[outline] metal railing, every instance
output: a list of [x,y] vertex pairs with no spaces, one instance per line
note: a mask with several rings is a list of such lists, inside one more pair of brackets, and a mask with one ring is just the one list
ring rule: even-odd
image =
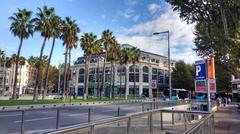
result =
[[62,128],[56,131],[48,131],[43,133],[56,134],[76,134],[74,133],[81,134],[124,134],[156,134],[160,132],[174,132],[183,133],[194,126],[209,118],[209,112],[196,111],[176,110],[156,109],[156,110],[147,111],[126,116],[122,116],[109,119],[96,121],[84,124],[76,125],[69,127]]

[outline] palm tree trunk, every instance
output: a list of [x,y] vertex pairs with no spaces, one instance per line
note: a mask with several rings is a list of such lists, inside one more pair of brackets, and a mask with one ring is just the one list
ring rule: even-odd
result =
[[134,62],[133,66],[134,64],[134,97],[136,100],[136,66]]
[[66,87],[67,73],[67,69],[66,71],[67,67],[67,59],[68,55],[67,57],[68,47],[67,46],[69,45],[66,45],[65,55],[65,59],[64,72],[64,79],[63,86],[62,97],[64,101],[66,91]]
[[[71,79],[70,76],[72,75],[70,74],[71,72],[70,71],[72,71],[70,70],[70,65],[71,65],[71,48],[69,50],[68,56],[70,57],[68,58],[69,61],[68,61],[68,70],[67,70],[67,84],[66,85],[67,85],[67,98],[69,98],[69,96],[71,97],[71,94],[70,94],[70,85],[69,85],[69,80]],[[69,94],[70,94],[70,95]]]
[[102,94],[105,82],[105,69],[107,57],[107,51],[104,59],[103,69],[103,73],[102,82],[100,93],[100,98],[104,97],[102,95]]
[[109,98],[112,98],[112,92],[113,86],[112,88],[113,84],[112,85],[113,81],[113,62],[111,60],[111,64],[110,75],[111,76],[110,79],[111,77],[110,84],[110,89]]
[[127,67],[128,69],[128,64],[126,64],[125,75],[125,99],[127,99],[127,82],[128,80],[127,75],[128,75],[127,72],[128,74]]
[[23,41],[23,37],[21,37],[20,42],[20,44],[18,50],[16,62],[15,70],[14,83],[13,88],[12,99],[16,100],[16,92],[17,80],[18,66],[19,62],[19,58],[20,54]]
[[89,70],[89,65],[88,65],[90,61],[90,56],[86,56],[85,70],[85,72],[84,76],[85,74],[84,79],[84,96],[83,96],[85,100],[88,96],[88,79],[89,73],[88,68]]
[[100,87],[99,74],[99,59],[100,55],[98,55],[97,62],[97,79],[96,77],[97,81],[97,96],[99,99],[100,95]]
[[36,79],[34,89],[33,101],[36,102],[38,98],[38,88],[37,88],[39,85],[39,78],[41,69],[41,65],[43,53],[47,38],[48,37],[44,37],[44,39],[41,49],[39,60],[39,64],[37,70]]
[[20,69],[19,82],[19,92],[18,93],[20,94],[21,81],[21,77],[22,73],[21,75],[22,67],[22,65],[20,65]]
[[115,95],[115,91],[114,93],[115,85],[115,61],[113,61],[113,81],[112,86],[113,84],[112,88],[113,86],[112,91],[112,96],[114,99]]
[[53,39],[52,46],[48,60],[47,68],[45,74],[45,79],[44,88],[44,92],[42,98],[42,99],[46,99],[45,98],[47,94],[47,88],[49,76],[49,69],[52,56],[55,44],[55,36]]
[[119,88],[120,95],[120,99],[122,96],[122,87],[121,89],[122,85],[122,64],[120,64],[120,90]]

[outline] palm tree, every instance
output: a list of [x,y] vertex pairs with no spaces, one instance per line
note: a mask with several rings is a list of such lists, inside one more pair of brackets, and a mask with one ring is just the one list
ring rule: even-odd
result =
[[92,33],[86,33],[81,37],[80,42],[81,40],[80,45],[81,46],[84,52],[85,58],[86,56],[85,64],[85,68],[84,85],[84,98],[85,100],[88,96],[88,84],[89,66],[90,60],[92,56],[94,53],[94,49],[97,43],[98,43],[97,38],[97,36]]
[[97,97],[100,97],[100,87],[99,72],[99,61],[101,57],[101,53],[103,52],[102,43],[101,45],[101,40],[97,40],[96,43],[95,47],[94,48],[94,53],[97,58]]
[[20,70],[19,79],[19,93],[20,91],[21,84],[22,70],[22,65],[23,67],[26,63],[26,58],[22,56],[20,56],[19,59]]
[[114,36],[113,38],[113,34],[110,30],[106,30],[102,32],[102,35],[101,40],[105,53],[105,55],[103,67],[103,71],[102,84],[100,90],[101,88],[100,94],[100,98],[102,98],[102,91],[104,87],[105,79],[105,67],[106,61],[108,58],[107,59],[109,49],[109,45],[110,47],[113,42]]
[[15,76],[14,80],[15,80],[13,87],[12,99],[16,99],[16,87],[18,66],[19,62],[19,58],[23,42],[23,40],[28,38],[33,35],[33,30],[34,28],[32,16],[32,12],[25,9],[18,9],[18,11],[17,13],[13,13],[13,16],[9,17],[9,19],[12,23],[11,22],[10,30],[14,36],[17,36],[20,40],[20,45],[19,43],[18,51],[16,59]]
[[140,50],[138,48],[134,47],[132,48],[131,49],[131,55],[130,53],[131,57],[131,61],[134,67],[134,96],[136,100],[136,63],[139,62],[140,52]]
[[48,85],[49,73],[49,69],[52,56],[55,45],[55,39],[59,38],[61,33],[62,27],[62,21],[60,17],[58,16],[52,16],[50,23],[51,27],[50,31],[51,35],[52,39],[53,37],[52,45],[48,60],[47,68],[45,74],[44,92],[43,93],[42,99],[45,99],[47,92]]
[[130,57],[131,49],[127,47],[126,48],[122,48],[121,51],[120,62],[121,64],[125,64],[125,96],[124,94],[126,100],[127,98],[127,86],[128,76],[127,78],[128,74],[128,70],[127,72],[128,69],[127,69],[129,65],[129,64],[131,61],[131,55]]
[[39,60],[39,65],[37,69],[36,79],[34,89],[33,101],[37,101],[38,97],[38,91],[37,87],[42,85],[41,80],[40,81],[40,85],[39,82],[41,67],[42,67],[41,65],[44,48],[45,48],[46,40],[50,38],[51,36],[51,18],[55,15],[55,11],[54,8],[50,7],[49,9],[47,6],[45,6],[41,9],[42,8],[38,8],[38,13],[35,15],[38,16],[34,19],[36,27],[35,30],[40,32],[42,37],[44,38],[40,53]]
[[29,72],[30,70],[30,75],[29,76],[30,78],[28,82],[28,86],[34,87],[32,86],[34,86],[34,82],[33,81],[37,78],[34,77],[36,73],[37,64],[38,60],[38,57],[30,56],[27,61],[30,67]]
[[[40,77],[40,83],[38,88],[43,89],[44,83],[44,75],[46,72],[46,68],[48,63],[48,59],[49,59],[47,55],[43,55],[42,58],[41,64]],[[44,94],[44,92],[43,94],[44,90],[40,90],[42,91],[42,96]],[[40,63],[40,58],[38,58],[39,62],[37,63]]]
[[[16,54],[12,54],[9,60],[9,63],[11,64],[11,68],[12,66],[13,68],[14,69],[16,68],[17,56]],[[11,84],[12,82],[11,87],[13,90],[14,93],[14,86],[16,80],[16,82],[17,84],[17,79],[15,80],[15,76],[17,75],[15,72],[17,70],[13,70],[15,71],[13,73],[12,71],[12,75]],[[16,95],[16,91],[15,89],[15,93]]]
[[77,35],[80,31],[80,29],[76,23],[76,20],[72,20],[70,17],[66,17],[65,21],[64,19],[62,26],[63,24],[63,32],[61,36],[60,37],[63,41],[63,45],[66,45],[65,53],[65,57],[64,74],[64,83],[62,96],[64,100],[64,96],[66,92],[66,87],[67,83],[66,85],[67,77],[67,53],[69,52],[69,48],[71,48],[76,44],[78,40],[78,36]]
[[115,62],[118,58],[120,55],[120,46],[116,39],[115,38],[114,36],[112,42],[111,46],[109,46],[108,59],[109,62],[110,60],[111,64],[111,85],[110,98],[113,97],[114,97],[114,93],[115,79]]

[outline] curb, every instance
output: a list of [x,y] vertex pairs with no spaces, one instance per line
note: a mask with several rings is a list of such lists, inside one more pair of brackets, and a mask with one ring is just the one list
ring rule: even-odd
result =
[[68,107],[85,106],[92,106],[105,105],[114,104],[127,103],[142,102],[145,100],[122,100],[120,101],[109,101],[93,102],[87,102],[71,103],[62,103],[48,104],[44,104],[28,105],[24,105],[8,106],[0,106],[0,113],[1,111],[16,110],[32,110],[37,109],[54,108],[61,108]]

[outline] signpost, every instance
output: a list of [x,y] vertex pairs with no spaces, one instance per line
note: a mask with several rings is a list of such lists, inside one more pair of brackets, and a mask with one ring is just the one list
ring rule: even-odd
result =
[[151,80],[150,83],[151,89],[156,89],[157,87],[157,80]]
[[207,93],[208,110],[209,112],[211,108],[210,104],[210,93],[215,93],[216,91],[216,87],[215,72],[215,68],[214,59],[212,56],[211,58],[198,61],[195,62],[195,92]]

